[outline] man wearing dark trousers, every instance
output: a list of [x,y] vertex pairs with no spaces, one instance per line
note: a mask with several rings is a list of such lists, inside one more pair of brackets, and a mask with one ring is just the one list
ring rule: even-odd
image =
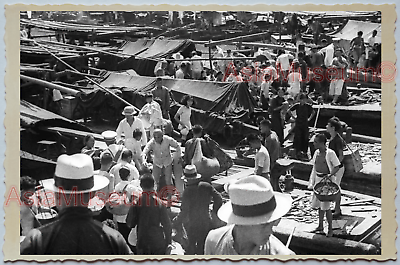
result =
[[196,167],[193,165],[187,165],[184,170],[184,176],[183,178],[186,183],[186,187],[183,193],[181,211],[174,223],[175,228],[183,224],[185,227],[187,232],[189,243],[188,249],[186,250],[186,254],[191,255],[195,254],[200,255],[204,255],[204,248],[205,240],[209,231],[212,229],[212,220],[210,215],[209,206],[213,199],[213,217],[216,218],[216,213],[222,204],[222,196],[207,182],[201,181],[201,175],[197,173]]

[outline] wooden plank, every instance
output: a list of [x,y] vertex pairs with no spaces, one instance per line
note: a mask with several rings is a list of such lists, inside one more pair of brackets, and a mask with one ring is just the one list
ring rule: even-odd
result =
[[[328,238],[324,235],[320,235],[303,231],[297,228],[292,237],[291,246],[294,248],[308,249],[308,251],[314,251],[320,253],[324,253],[328,252],[330,254],[354,255],[359,254],[376,254],[377,250],[375,246],[371,244],[360,243],[352,240],[344,239],[333,237]],[[292,227],[277,225],[279,226],[274,227],[274,235],[278,237],[282,242],[286,242],[291,234]]]
[[56,162],[53,161],[36,155],[30,153],[25,151],[20,150],[20,156],[21,158],[30,160],[44,163],[56,165]]
[[236,180],[250,175],[254,173],[254,168],[248,168],[248,169],[241,171],[240,172],[227,177],[212,181],[212,185],[216,188],[220,188],[226,184]]
[[366,218],[359,224],[354,227],[350,234],[350,235],[357,236],[361,236],[366,235],[369,230],[371,230],[371,228],[378,226],[381,222],[381,218],[382,217],[378,216],[374,218],[370,217],[371,218]]
[[368,202],[372,202],[375,200],[373,199],[361,199],[363,200],[350,201],[342,203],[341,202],[341,206],[348,206],[354,204],[358,204]]

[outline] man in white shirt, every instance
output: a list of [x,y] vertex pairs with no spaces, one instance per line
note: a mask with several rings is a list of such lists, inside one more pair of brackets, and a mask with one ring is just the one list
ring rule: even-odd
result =
[[290,60],[293,60],[294,58],[294,56],[290,54],[286,53],[282,50],[278,53],[278,56],[276,62],[280,64],[282,70],[285,71],[289,71],[290,67]]
[[[213,53],[213,58],[220,58],[224,57],[223,51],[220,47],[216,46],[215,45],[212,49]],[[218,65],[220,71],[224,72],[225,68],[224,66],[224,62],[223,60],[219,60],[217,61],[216,61]]]
[[[184,59],[184,58],[180,53],[176,53],[172,55],[173,58],[178,60],[179,59]],[[180,64],[181,66],[181,61],[175,61],[174,65],[176,70],[178,67],[179,69]]]
[[325,47],[320,50],[325,54],[324,63],[326,67],[328,67],[332,65],[332,63],[334,56],[334,44],[332,43],[329,44],[327,40],[326,39],[322,39],[321,42],[322,46],[324,46]]
[[278,69],[280,78],[279,79],[281,83],[286,81],[290,68],[290,64],[294,57],[293,55],[285,53],[285,51],[281,50],[278,52],[278,56],[276,61],[277,69]]
[[278,77],[276,69],[272,66],[271,65],[270,61],[266,61],[265,66],[262,70],[262,76],[261,81],[262,79],[260,95],[262,107],[264,110],[268,110],[269,106],[269,94],[270,88],[275,79]]
[[122,113],[125,117],[119,124],[116,131],[117,135],[116,139],[118,143],[123,142],[122,138],[122,134],[124,134],[125,138],[124,142],[129,141],[130,138],[133,138],[133,132],[135,129],[139,129],[142,133],[142,137],[141,142],[142,142],[142,146],[146,145],[147,141],[146,131],[142,122],[139,118],[135,118],[135,115],[137,115],[137,111],[135,110],[133,106],[127,106]]
[[374,30],[371,37],[368,38],[366,54],[366,60],[370,59],[369,58],[369,56],[370,50],[371,52],[376,42],[377,30]]
[[332,105],[334,105],[338,103],[339,96],[342,94],[343,84],[344,86],[344,81],[346,77],[346,69],[349,65],[346,59],[342,56],[343,52],[342,49],[337,49],[335,55],[337,56],[333,59],[333,63],[332,67],[336,68],[338,73],[338,75],[333,77],[333,79],[330,84],[329,91],[329,95],[334,97],[333,98]]
[[184,70],[185,72],[186,64],[185,62],[181,62],[180,67],[175,73],[175,78],[178,79],[184,79],[185,75]]
[[262,145],[261,140],[258,136],[259,135],[252,134],[246,137],[248,143],[249,143],[250,147],[257,150],[255,157],[255,170],[254,174],[257,175],[261,176],[269,180],[270,180],[270,157],[268,151],[265,146]]
[[200,60],[196,60],[198,59],[202,59],[201,55],[202,55],[201,51],[193,51],[192,54],[192,58],[190,59],[195,59],[195,60],[191,62],[192,68],[192,76],[194,80],[199,80],[201,77],[201,73],[203,70],[203,62]]
[[147,144],[144,149],[142,154],[143,158],[142,161],[146,161],[146,157],[152,150],[153,156],[153,175],[158,189],[160,189],[160,179],[163,174],[165,177],[167,187],[172,185],[172,165],[173,159],[171,155],[171,147],[176,148],[176,156],[179,157],[181,156],[181,150],[180,146],[176,140],[169,136],[165,135],[161,129],[155,129],[153,133],[153,137]]

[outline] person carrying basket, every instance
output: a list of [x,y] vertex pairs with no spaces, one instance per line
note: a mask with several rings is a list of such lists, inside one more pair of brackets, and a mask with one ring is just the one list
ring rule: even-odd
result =
[[313,168],[310,177],[308,188],[315,190],[312,199],[312,207],[319,210],[319,226],[312,232],[320,233],[324,232],[323,222],[325,214],[328,222],[328,230],[327,237],[332,237],[333,233],[332,224],[332,220],[331,201],[334,201],[339,191],[338,187],[331,179],[337,172],[339,170],[340,162],[333,150],[327,148],[326,143],[327,140],[324,134],[320,133],[314,137],[314,145],[316,149],[312,160]]

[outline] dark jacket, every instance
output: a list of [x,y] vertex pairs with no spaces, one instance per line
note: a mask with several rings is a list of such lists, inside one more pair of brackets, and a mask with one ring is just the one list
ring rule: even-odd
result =
[[137,244],[138,254],[159,255],[164,254],[167,247],[171,242],[172,226],[169,218],[167,209],[163,202],[153,192],[143,192],[139,198],[138,203],[130,207],[127,217],[126,222],[129,227],[133,228],[137,225]]
[[61,211],[57,219],[53,222],[35,229],[31,230],[21,245],[20,251],[22,255],[124,255],[132,253],[121,234],[117,231],[92,218],[92,213],[88,208],[80,207],[70,207]]
[[189,225],[202,225],[206,222],[210,222],[211,220],[209,209],[209,206],[212,199],[213,203],[213,211],[215,214],[222,204],[222,198],[218,191],[210,184],[202,181],[197,184],[192,185],[188,185],[185,189],[183,193],[182,200],[181,211],[177,219],[177,223],[185,223]]

